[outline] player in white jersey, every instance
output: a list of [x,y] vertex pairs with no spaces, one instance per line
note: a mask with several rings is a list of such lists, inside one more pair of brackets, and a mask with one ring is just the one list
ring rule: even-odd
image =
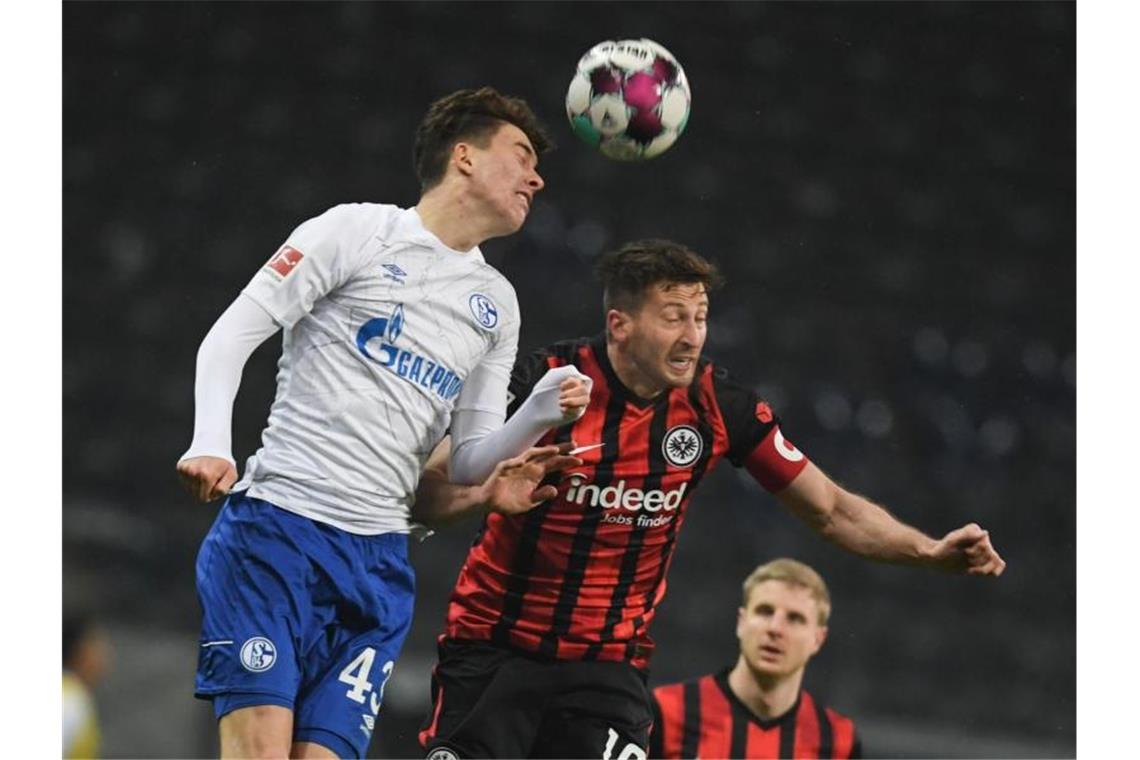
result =
[[[478,244],[519,230],[542,183],[536,160],[550,143],[526,103],[485,88],[461,91],[434,102],[417,131],[414,158],[423,193],[415,208],[363,203],[339,205],[299,225],[210,330],[199,349],[195,388],[194,441],[176,467],[187,488],[203,502],[229,494],[197,557],[197,584],[204,615],[195,695],[214,700],[223,756],[362,757],[368,747],[383,691],[411,621],[415,577],[407,560],[407,535],[417,529],[410,516],[423,466],[450,428],[452,480],[476,486],[425,485],[419,498],[478,504],[495,511],[522,511],[546,498],[538,483],[548,471],[577,462],[562,448],[529,449],[550,428],[578,418],[589,400],[589,382],[573,371],[551,371],[511,422],[504,424],[509,379],[518,346],[519,310],[513,286],[483,259]],[[253,349],[280,329],[285,330],[276,393],[260,449],[249,458],[240,481],[231,451],[231,414],[243,367]]]

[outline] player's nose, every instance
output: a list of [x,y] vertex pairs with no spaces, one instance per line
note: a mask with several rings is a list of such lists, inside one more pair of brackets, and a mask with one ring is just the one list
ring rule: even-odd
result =
[[528,186],[536,193],[544,188],[545,182],[541,176],[537,171],[532,171],[530,176],[527,181]]

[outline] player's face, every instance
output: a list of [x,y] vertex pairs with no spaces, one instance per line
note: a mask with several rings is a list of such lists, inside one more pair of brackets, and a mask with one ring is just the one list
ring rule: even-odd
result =
[[693,380],[698,359],[706,338],[709,300],[703,284],[659,283],[650,287],[639,311],[629,319],[622,348],[640,378],[642,385],[658,392],[674,387],[687,387]]
[[111,657],[111,649],[105,634],[99,628],[95,628],[83,638],[78,647],[75,658],[76,662],[76,670],[86,682],[93,685],[103,679],[110,667]]
[[544,187],[544,181],[537,171],[537,156],[530,141],[522,130],[512,124],[503,124],[494,134],[485,148],[471,147],[472,192],[482,208],[494,220],[493,236],[513,233],[521,227],[529,212],[535,195]]
[[737,631],[742,656],[755,674],[781,678],[790,676],[802,671],[809,659],[818,652],[826,636],[827,628],[820,625],[818,603],[807,588],[775,580],[768,580],[758,584],[752,589],[747,607],[739,609]]

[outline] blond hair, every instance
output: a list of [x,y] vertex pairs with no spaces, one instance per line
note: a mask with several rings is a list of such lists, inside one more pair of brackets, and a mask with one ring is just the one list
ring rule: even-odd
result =
[[752,590],[762,582],[775,580],[808,589],[812,597],[816,600],[819,612],[818,625],[827,626],[831,608],[831,603],[829,591],[822,577],[810,566],[791,558],[778,558],[756,568],[742,584],[742,606],[747,608]]

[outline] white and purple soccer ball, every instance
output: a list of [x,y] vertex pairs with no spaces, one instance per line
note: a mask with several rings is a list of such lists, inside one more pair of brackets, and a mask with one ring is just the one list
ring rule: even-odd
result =
[[566,96],[567,114],[574,133],[609,158],[629,161],[642,160],[658,156],[672,146],[685,128],[689,117],[691,100],[690,88],[681,65],[667,49],[652,40],[643,38],[635,40],[605,41],[594,46],[580,59]]

